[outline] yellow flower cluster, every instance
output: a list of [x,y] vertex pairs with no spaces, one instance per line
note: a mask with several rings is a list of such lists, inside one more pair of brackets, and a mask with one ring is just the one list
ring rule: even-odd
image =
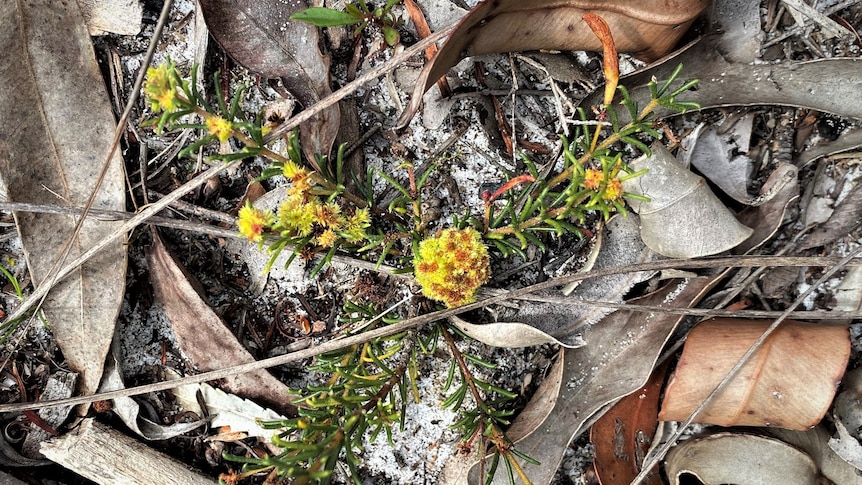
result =
[[623,189],[620,180],[613,175],[606,181],[605,176],[601,170],[593,169],[587,169],[585,174],[584,185],[585,188],[599,192],[604,200],[610,201],[618,199],[623,195]]
[[442,302],[449,307],[455,307],[474,301],[476,290],[490,279],[490,263],[487,248],[482,242],[480,234],[472,228],[462,229],[448,229],[441,231],[436,235],[421,242],[419,246],[419,251],[414,260],[415,276],[425,296]]
[[162,111],[171,112],[177,108],[177,80],[174,74],[174,66],[172,62],[168,62],[155,67],[150,67],[147,71],[147,77],[143,87],[144,94],[149,98],[152,110],[156,112]]
[[215,136],[222,142],[227,141],[231,135],[233,130],[233,123],[219,116],[213,115],[206,116],[205,123],[210,134]]
[[238,216],[238,226],[240,233],[244,236],[251,242],[259,242],[262,240],[264,231],[268,228],[272,226],[275,221],[274,215],[270,212],[253,207],[249,201],[245,206],[240,209]]

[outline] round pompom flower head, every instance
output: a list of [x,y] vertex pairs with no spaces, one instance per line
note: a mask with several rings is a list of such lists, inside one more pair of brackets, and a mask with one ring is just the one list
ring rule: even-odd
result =
[[477,231],[471,228],[465,229],[445,229],[420,243],[418,253],[414,259],[415,277],[426,297],[443,302],[448,307],[456,307],[474,301],[476,290],[490,279],[490,262],[487,249]]

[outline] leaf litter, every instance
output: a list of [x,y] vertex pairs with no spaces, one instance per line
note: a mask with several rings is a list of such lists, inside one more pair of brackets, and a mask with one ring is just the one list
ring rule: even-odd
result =
[[[465,137],[466,145],[470,150],[474,150],[478,153],[492,153],[496,150],[488,141],[491,137],[481,130],[475,130],[475,127],[481,126],[480,120],[466,101],[462,100],[459,105],[455,107],[455,112],[467,118],[472,131]],[[462,185],[465,198],[469,204],[477,205],[478,201],[478,195],[482,182],[495,176],[495,170],[484,171],[484,164],[470,165],[474,162],[471,158],[469,162],[464,162],[464,167],[457,167],[462,174],[483,174],[463,181]],[[434,153],[435,147],[441,145],[444,137],[439,134],[436,135],[432,132],[416,130],[414,134],[421,141],[418,145],[418,149],[417,153],[425,154]],[[368,150],[369,160],[372,164],[385,164],[389,158],[386,145],[378,141],[373,141]],[[395,102],[389,95],[388,91],[382,90],[372,90],[369,99],[374,100],[379,108],[384,111],[389,113],[393,112],[393,105]],[[222,181],[227,183],[227,189],[220,198],[216,200],[216,207],[226,211],[230,204],[230,199],[238,190],[237,183],[227,180]],[[186,256],[195,253],[195,246],[203,244],[212,244],[204,238],[181,238],[178,243],[182,249],[182,253]],[[235,315],[230,307],[234,301],[223,293],[220,295],[216,294],[212,302],[220,312],[226,312],[227,315]],[[524,108],[530,104],[526,100],[521,106],[519,102],[514,108],[509,105],[508,109],[515,109],[524,120],[530,120],[535,114]],[[224,285],[216,282],[217,276],[209,275],[204,274],[205,286],[211,290],[220,288],[224,289]],[[343,290],[350,286],[348,278],[341,281],[336,280],[330,288]],[[554,447],[558,452],[563,453],[568,443],[568,438],[560,441],[560,445]],[[364,123],[373,120],[387,119],[380,116],[378,111],[369,118],[365,113]],[[840,244],[844,244],[844,241],[853,241],[851,234],[850,239],[846,237],[851,230],[847,230],[842,234],[835,234],[832,238],[845,236]],[[506,359],[510,362],[514,362],[516,356],[511,353],[500,355],[500,359]],[[770,121],[772,114],[768,113],[760,113],[758,121]],[[229,267],[228,272],[229,277],[238,278],[239,272]],[[396,478],[390,475],[390,480],[396,480],[402,483],[410,483],[406,477]],[[324,304],[315,305],[312,301],[311,309],[317,312],[326,305]],[[206,268],[212,268],[211,263],[209,266],[199,264],[196,269],[199,273]],[[845,162],[837,161],[828,161],[829,165],[838,166]],[[509,76],[502,74],[499,78],[505,82],[510,82]],[[505,67],[505,63],[500,63],[503,73],[507,73],[508,69]],[[460,178],[458,169],[451,175],[456,179]],[[384,454],[389,448],[383,445],[379,450]],[[447,194],[441,186],[441,193],[445,196],[451,197],[453,194]],[[659,352],[661,345],[656,343],[654,351]],[[391,470],[394,466],[399,465],[396,461],[396,465],[391,463],[388,466]],[[404,450],[414,445],[405,444]],[[577,475],[582,477],[581,471],[576,471]],[[534,136],[536,133],[527,133],[527,135]],[[496,182],[503,181],[502,177],[496,180]],[[513,163],[504,159],[503,163]],[[784,215],[784,210],[782,205],[781,215]],[[260,304],[262,300],[256,300],[256,304]],[[465,147],[461,146],[460,150],[464,151]],[[823,295],[822,298],[827,298],[829,295]],[[419,422],[423,421],[424,418],[420,417]],[[451,443],[451,437],[446,439]],[[841,246],[836,250],[842,251]],[[420,447],[415,447],[414,449],[423,449]],[[441,460],[446,457],[440,455]],[[790,217],[794,216],[791,210]],[[587,340],[588,347],[590,345],[589,340]],[[317,294],[318,298],[323,294]],[[816,275],[817,269],[813,270]],[[549,461],[554,462],[555,458]],[[775,231],[769,231],[770,234]],[[650,363],[647,367],[651,367]]]

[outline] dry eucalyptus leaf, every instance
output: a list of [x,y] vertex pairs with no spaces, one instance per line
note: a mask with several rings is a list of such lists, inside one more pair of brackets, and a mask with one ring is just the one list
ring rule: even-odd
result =
[[[204,420],[193,422],[164,425],[152,421],[142,416],[139,404],[132,397],[120,397],[112,400],[112,410],[130,430],[142,438],[149,440],[166,440],[181,435],[206,424]],[[100,393],[126,388],[121,375],[119,362],[120,346],[116,339],[112,348],[112,352],[107,361],[104,378],[99,389]]]
[[[590,266],[581,271],[597,270],[643,263],[654,260],[657,256],[644,245],[640,237],[640,218],[635,214],[617,214],[600,229],[601,244],[597,244],[598,253]],[[635,285],[653,276],[653,272],[638,272],[636,273],[626,273],[585,280],[576,285],[567,285],[563,290],[564,294],[577,299],[622,302],[624,295]],[[582,323],[592,323],[610,313],[609,309],[592,308],[593,312],[603,312],[598,316],[589,313]]]
[[[206,372],[225,368],[254,361],[254,357],[239,343],[231,332],[203,299],[192,282],[192,276],[187,274],[162,242],[156,231],[153,231],[153,245],[147,250],[147,259],[153,288],[157,299],[162,305],[169,319],[181,349],[197,369]],[[259,401],[289,415],[296,412],[288,393],[288,388],[264,369],[222,379],[219,385],[230,392]]]
[[780,163],[766,181],[761,190],[759,205],[747,208],[737,214],[737,220],[744,225],[754,229],[753,235],[734,248],[734,252],[738,254],[747,253],[759,247],[772,238],[778,230],[782,227],[787,210],[795,205],[799,197],[798,168],[792,164],[786,163]]
[[472,338],[490,346],[508,348],[518,348],[548,344],[554,344],[569,348],[573,348],[586,344],[583,340],[576,336],[564,342],[560,341],[548,334],[528,324],[516,322],[499,322],[483,324],[472,324],[456,316],[449,318],[450,322],[463,332]]
[[[676,100],[697,103],[704,109],[717,107],[763,105],[791,106],[826,112],[847,117],[862,118],[862,99],[856,94],[857,73],[862,65],[862,58],[833,58],[810,61],[773,64],[752,64],[732,61],[723,55],[726,49],[733,49],[727,45],[728,40],[719,34],[711,34],[689,45],[677,53],[630,75],[621,77],[618,84],[626,87],[639,107],[650,101],[649,83],[654,77],[660,86],[679,65],[683,65],[682,79],[700,79],[697,89],[679,95]],[[600,87],[580,102],[583,107],[600,105],[604,91]],[[617,109],[621,125],[631,120],[627,109]],[[659,109],[656,116],[672,115],[676,112]]]
[[862,266],[854,266],[848,268],[841,282],[833,291],[833,296],[835,300],[835,304],[832,309],[836,311],[859,312],[862,308]]
[[835,421],[835,427],[837,436],[830,439],[828,445],[839,457],[862,473],[862,446],[856,437],[852,435],[841,421]]
[[[562,384],[552,410],[541,424],[535,424],[532,432],[516,442],[517,449],[541,463],[537,466],[518,460],[534,484],[550,484],[570,442],[582,431],[584,422],[605,405],[640,389],[649,378],[663,346],[683,317],[669,314],[620,310],[606,317],[600,322],[589,327],[583,334],[588,345],[574,349],[566,349]],[[687,308],[692,306],[717,282],[718,278],[700,278],[673,282],[653,293],[632,301],[637,304]],[[469,484],[482,483],[478,464],[470,470]],[[495,485],[508,483],[505,471],[499,470],[494,479]],[[520,416],[514,420],[512,427],[520,426]],[[531,423],[538,423],[537,418],[530,416]],[[533,399],[545,399],[538,394]]]
[[806,431],[798,431],[779,429],[770,429],[769,434],[783,441],[793,445],[805,451],[814,461],[823,476],[835,483],[841,485],[862,485],[862,478],[857,469],[839,457],[827,444],[830,438],[829,433],[821,425]]
[[750,205],[753,198],[748,193],[746,189],[753,170],[753,160],[746,156],[752,126],[753,114],[749,113],[736,123],[730,132],[720,132],[718,127],[712,126],[699,131],[697,137],[686,137],[683,143],[685,149],[684,156],[704,177],[712,182],[726,194],[741,203]]
[[683,168],[663,145],[657,142],[651,146],[652,156],[643,156],[629,164],[633,171],[648,170],[646,174],[623,182],[625,192],[646,196],[650,201],[629,199],[632,209],[640,215],[641,238],[650,249],[664,256],[680,258],[690,258],[711,255],[731,249],[749,238],[753,230],[739,223],[732,214],[710,190],[704,179]]
[[260,426],[258,421],[281,421],[287,418],[269,409],[263,407],[253,402],[215,388],[205,383],[194,385],[183,385],[171,390],[184,410],[196,412],[201,418],[204,414],[198,403],[197,394],[199,390],[207,407],[207,411],[211,416],[210,425],[217,428],[228,426],[232,432],[241,432],[250,437],[257,437],[267,442],[271,441],[272,437],[279,434],[282,430],[278,428],[272,429],[265,429]]
[[706,437],[691,439],[671,449],[665,461],[666,471],[673,485],[691,482],[680,479],[686,475],[693,475],[705,485],[733,484],[742,485],[790,484],[799,485],[818,485],[818,474],[816,465],[808,455],[794,447],[772,438],[747,434],[720,433]]
[[395,126],[402,128],[406,126],[419,107],[423,93],[452,67],[465,57],[496,53],[536,50],[581,50],[602,51],[601,43],[583,21],[582,16],[588,12],[601,16],[608,24],[618,51],[634,53],[645,59],[654,59],[669,51],[691,23],[708,5],[708,0],[678,0],[633,2],[625,0],[611,0],[599,4],[585,0],[488,0],[480,3],[464,17],[433,60],[425,66],[412,94],[410,103]]
[[838,437],[829,439],[828,446],[838,455],[856,468],[862,470],[862,445],[859,441],[859,431],[862,427],[862,369],[856,369],[847,373],[843,381],[843,389],[835,399],[833,406],[834,423],[838,432]]
[[[0,176],[11,202],[79,207],[85,204],[109,151],[116,126],[88,32],[76,3],[35,0],[30,2],[4,2],[0,8],[0,48],[5,54],[0,62],[0,163]],[[126,253],[123,240],[118,239],[54,287],[42,307],[69,368],[79,374],[79,392],[92,395],[98,387],[125,289]],[[15,217],[32,280],[37,286],[42,285],[72,232],[76,221],[74,216],[18,212]],[[117,211],[125,210],[123,160],[116,152],[93,204],[93,208]],[[122,221],[104,221],[89,217],[73,240],[67,261],[74,258],[104,239],[121,225]]]
[[[211,34],[221,47],[237,62],[252,71],[272,79],[280,79],[288,91],[295,96],[306,109],[331,93],[329,70],[329,57],[320,53],[318,28],[305,23],[288,19],[291,15],[307,7],[305,0],[275,1],[243,0],[201,0],[200,3]],[[336,137],[340,122],[340,110],[334,104],[300,126],[300,136],[303,153],[314,163],[315,154],[329,155]]]
[[847,130],[838,138],[832,141],[822,139],[808,148],[802,153],[798,155],[798,166],[802,167],[819,158],[858,148],[862,145],[862,128],[855,127]]
[[[516,303],[518,313],[506,319],[528,325],[560,341],[565,347],[574,348],[583,345],[582,334],[586,326],[595,323],[617,310],[601,306],[582,304],[582,300],[620,303],[632,286],[649,278],[653,274],[648,272],[636,272],[588,279],[567,293],[567,296],[561,296],[555,291],[537,293],[530,299],[522,299]],[[591,270],[642,263],[651,260],[657,255],[644,246],[639,235],[637,214],[613,217],[600,231],[587,262],[580,271],[586,272]],[[563,288],[564,294],[571,287]]]
[[811,232],[802,242],[800,250],[810,249],[828,244],[837,239],[845,236],[862,224],[862,183],[856,183],[849,193],[839,203],[827,221]]
[[[696,422],[730,426],[765,426],[804,430],[814,427],[826,413],[845,370],[850,353],[849,330],[843,326],[809,324],[785,320],[726,387],[696,418]],[[660,416],[662,421],[684,421],[699,406],[772,322],[740,319],[712,319],[700,324],[689,333],[674,375],[667,386]]]

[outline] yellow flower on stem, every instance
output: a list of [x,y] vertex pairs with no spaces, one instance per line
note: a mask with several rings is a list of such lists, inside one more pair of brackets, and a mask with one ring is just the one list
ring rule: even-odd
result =
[[168,62],[156,67],[151,67],[147,69],[147,77],[143,87],[143,92],[149,99],[152,110],[156,112],[162,111],[171,112],[177,108],[177,86],[173,63]]
[[334,245],[338,238],[337,234],[331,229],[327,229],[317,236],[316,240],[316,244],[324,248],[330,248]]
[[206,117],[205,124],[210,134],[215,136],[222,142],[227,141],[231,136],[233,129],[233,123],[225,119],[215,115],[211,115]]
[[252,242],[258,242],[262,240],[263,236],[263,232],[273,224],[275,218],[271,212],[262,210],[254,207],[248,202],[245,206],[240,209],[238,216],[238,226],[240,233]]
[[603,192],[602,197],[606,200],[610,201],[618,199],[623,195],[623,188],[621,182],[618,178],[614,178],[609,180],[605,189]]
[[601,170],[591,169],[587,169],[585,174],[584,185],[586,189],[593,190],[598,190],[601,186],[604,179],[604,175]]
[[423,294],[429,298],[443,302],[448,307],[455,307],[474,301],[476,290],[490,279],[490,262],[487,249],[477,231],[471,228],[461,230],[457,229],[448,229],[441,231],[436,235],[421,242],[419,246],[419,251],[414,260],[415,275],[417,282],[421,285]]

